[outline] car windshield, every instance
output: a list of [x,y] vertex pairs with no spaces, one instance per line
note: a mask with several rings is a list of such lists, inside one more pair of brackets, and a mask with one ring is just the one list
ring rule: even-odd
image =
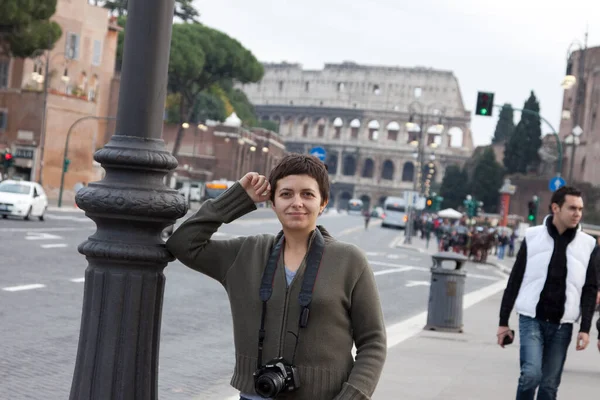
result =
[[30,192],[30,186],[16,183],[1,183],[0,186],[0,192],[8,193],[25,194],[29,194]]

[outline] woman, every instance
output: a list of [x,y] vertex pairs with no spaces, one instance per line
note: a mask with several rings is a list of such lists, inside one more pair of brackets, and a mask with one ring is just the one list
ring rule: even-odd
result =
[[[236,362],[231,385],[241,391],[241,399],[340,400],[368,400],[375,389],[386,357],[386,336],[380,301],[373,273],[362,251],[353,245],[337,241],[321,226],[316,226],[317,218],[327,205],[330,188],[327,171],[323,163],[313,156],[292,154],[283,158],[268,178],[251,171],[217,199],[207,201],[194,216],[181,225],[167,242],[168,249],[184,264],[219,281],[227,291],[232,308]],[[255,203],[270,200],[283,230],[276,236],[266,234],[216,241],[210,239],[222,223],[228,223],[256,209]],[[307,281],[312,290],[310,306],[301,306],[299,302]],[[272,293],[265,297],[265,283]],[[356,345],[356,360],[350,353]]]

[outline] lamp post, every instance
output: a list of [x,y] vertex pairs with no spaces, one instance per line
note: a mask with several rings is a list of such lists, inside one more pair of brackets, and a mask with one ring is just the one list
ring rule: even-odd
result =
[[73,132],[74,127],[83,121],[91,119],[102,120],[113,120],[117,118],[113,117],[87,116],[78,119],[70,126],[67,133],[63,155],[63,161],[58,200],[58,208],[62,207],[62,201],[64,186],[65,175],[68,169],[70,162],[68,158],[68,148],[71,135]]
[[174,4],[174,0],[129,0],[127,34],[125,38],[121,86],[115,133],[105,147],[97,151],[94,156],[107,173],[101,181],[91,183],[76,193],[76,203],[96,223],[97,231],[77,248],[87,258],[88,266],[86,270],[80,335],[70,396],[70,400],[115,399],[157,400],[158,356],[163,294],[165,285],[163,270],[173,257],[166,248],[160,234],[164,228],[172,224],[187,211],[184,197],[164,184],[164,176],[177,167],[177,161],[169,152],[161,138]]
[[[418,136],[409,143],[417,148],[415,154],[416,162],[415,175],[413,181],[413,191],[418,192],[421,196],[424,192],[423,187],[425,186],[422,179],[423,173],[423,162],[425,150],[425,141],[426,137],[429,133],[429,128],[425,128],[426,124],[430,124],[434,120],[437,133],[442,133],[444,128],[442,122],[445,111],[444,107],[438,108],[433,104],[426,108],[422,103],[415,101],[409,105],[409,120],[406,124],[408,131],[414,130],[415,126],[415,115],[418,119]],[[405,239],[406,244],[412,244],[414,206],[412,204],[409,208]],[[428,145],[433,148],[438,147],[435,141]],[[421,92],[415,89],[415,96],[419,97]],[[419,111],[414,110],[419,107]],[[433,155],[433,161],[436,157]]]
[[[46,129],[47,111],[49,76],[49,68],[52,61],[56,56],[65,56],[64,52],[57,53],[50,57],[50,49],[47,52],[43,53],[44,63],[44,71],[43,76],[38,70],[37,67],[37,62],[31,77],[38,83],[43,83],[43,101],[40,134],[40,145],[39,166],[37,174],[38,176],[37,182],[43,186],[44,148],[45,150]],[[68,83],[69,79],[66,67],[62,80]]]
[[[573,107],[572,118],[572,135],[567,136],[571,143],[568,143],[566,139],[565,144],[572,144],[571,149],[571,155],[570,160],[568,182],[573,182],[573,176],[575,156],[575,152],[579,141],[578,137],[583,133],[582,127],[584,119],[584,110],[582,109],[585,97],[585,89],[586,85],[585,74],[585,65],[587,46],[588,33],[586,31],[583,45],[578,41],[573,41],[567,51],[567,62],[566,75],[562,83],[562,87],[566,90],[572,89],[573,85],[577,84],[575,99],[575,103]],[[578,67],[577,75],[573,75],[573,46],[579,48]]]

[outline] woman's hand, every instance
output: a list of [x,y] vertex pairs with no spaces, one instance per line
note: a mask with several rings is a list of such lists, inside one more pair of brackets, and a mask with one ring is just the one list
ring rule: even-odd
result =
[[241,178],[239,182],[253,202],[258,203],[266,201],[270,199],[270,194],[271,188],[269,183],[266,177],[255,172],[249,172]]

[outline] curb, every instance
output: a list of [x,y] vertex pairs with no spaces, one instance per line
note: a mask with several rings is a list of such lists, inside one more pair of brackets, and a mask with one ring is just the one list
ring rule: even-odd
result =
[[46,211],[53,212],[69,212],[84,213],[84,211],[83,210],[76,207],[67,206],[63,207],[52,206],[48,206]]

